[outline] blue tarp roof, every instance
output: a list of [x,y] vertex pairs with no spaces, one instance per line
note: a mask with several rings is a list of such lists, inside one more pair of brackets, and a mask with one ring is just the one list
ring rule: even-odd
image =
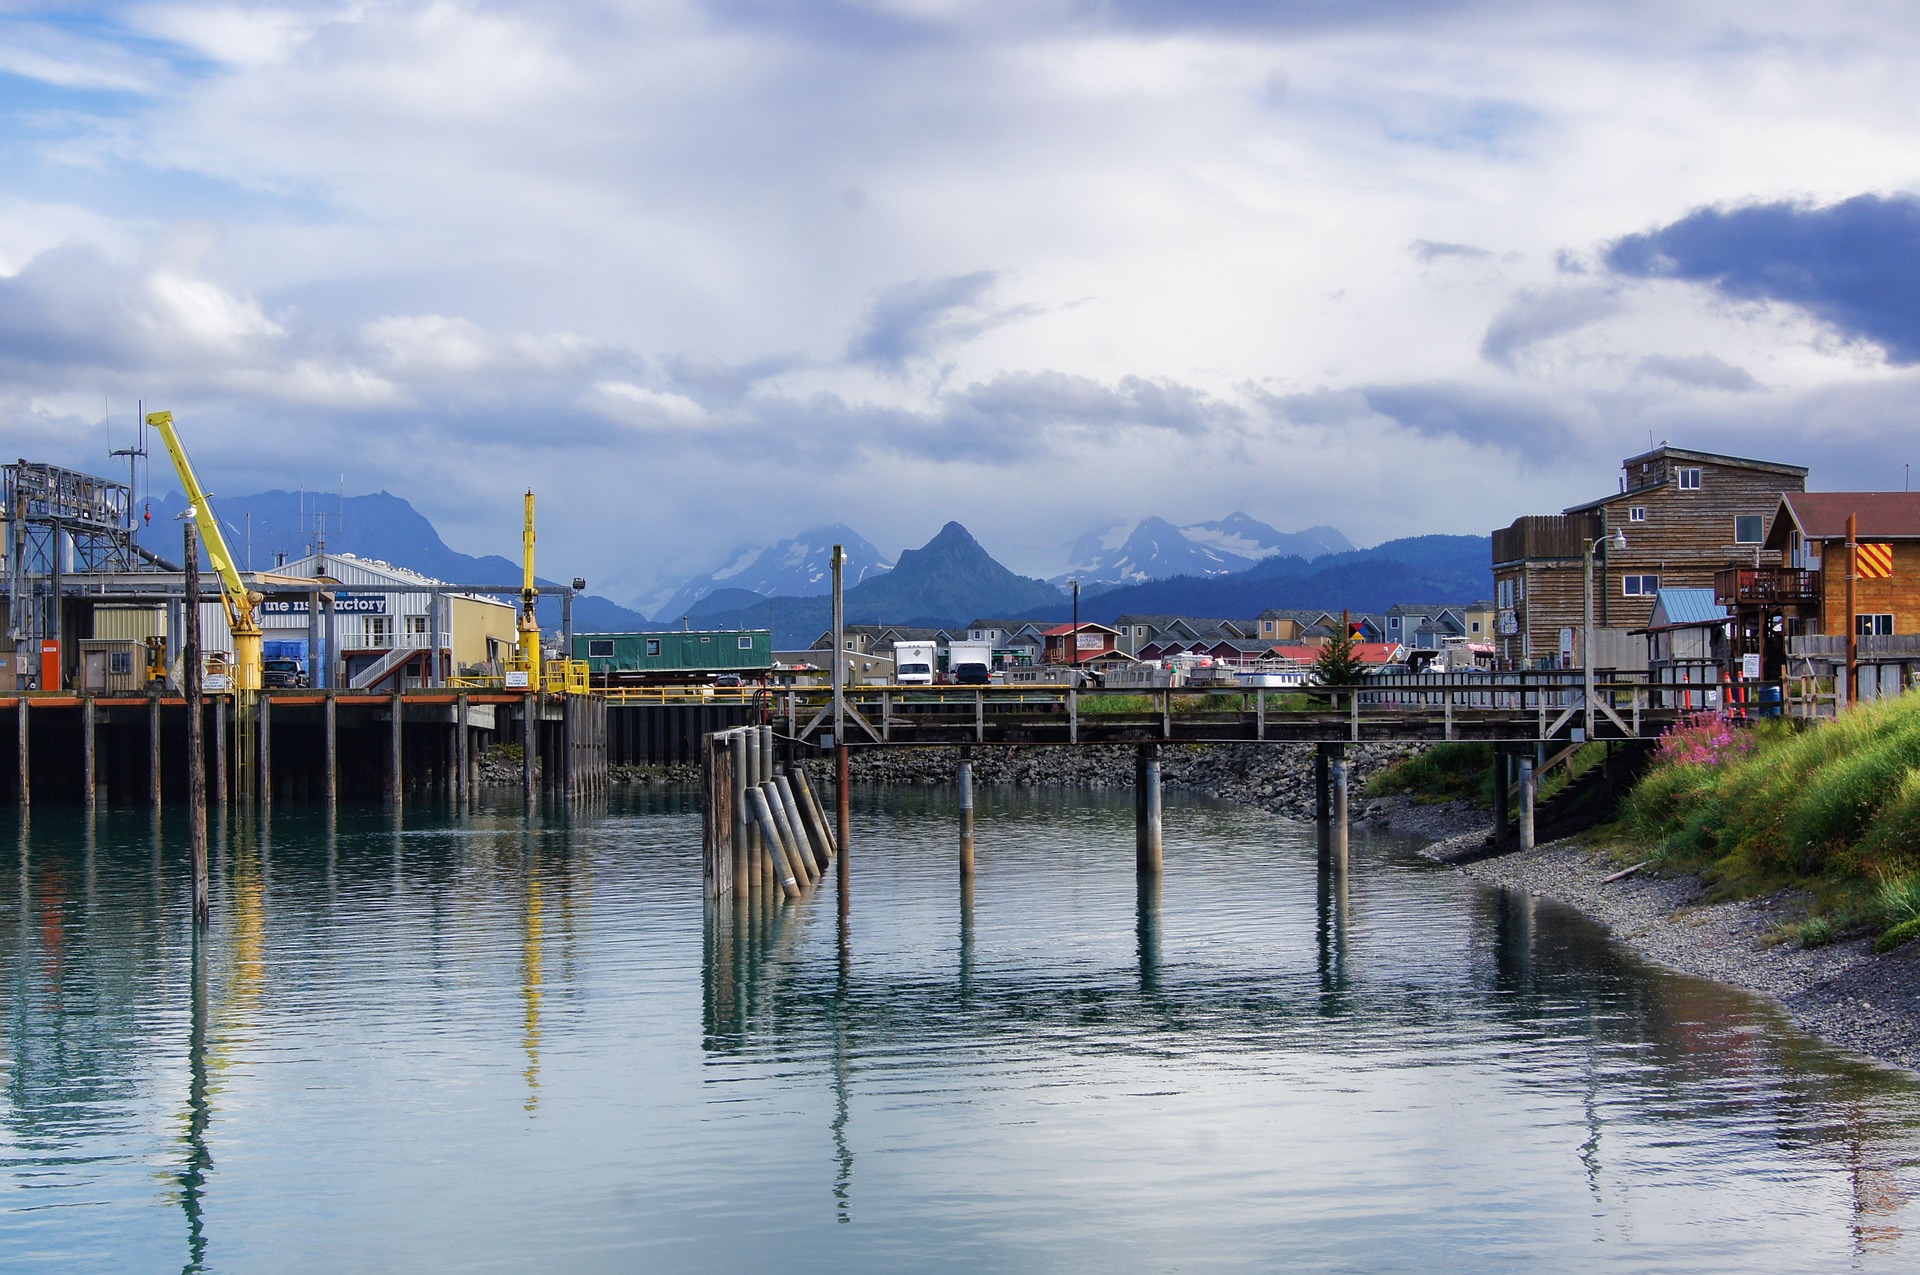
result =
[[1724,608],[1716,602],[1714,589],[1707,587],[1675,587],[1658,590],[1654,612],[1648,624],[1651,628],[1678,626],[1714,624],[1726,621],[1728,616]]

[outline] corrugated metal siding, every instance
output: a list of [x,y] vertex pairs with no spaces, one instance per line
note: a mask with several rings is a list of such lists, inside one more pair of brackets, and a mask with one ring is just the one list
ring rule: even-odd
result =
[[[587,661],[593,674],[769,670],[772,665],[771,631],[674,631],[647,633],[613,634],[575,634],[571,657]],[[613,655],[593,655],[594,643],[613,643]],[[657,654],[649,654],[648,642],[658,642]]]
[[96,607],[93,612],[93,632],[96,639],[142,642],[149,637],[165,636],[166,630],[166,614],[163,608]]

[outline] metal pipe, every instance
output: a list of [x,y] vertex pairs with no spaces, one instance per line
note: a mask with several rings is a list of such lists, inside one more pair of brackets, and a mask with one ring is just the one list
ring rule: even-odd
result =
[[770,806],[762,787],[752,787],[747,790],[747,799],[754,818],[762,833],[762,837],[773,871],[774,878],[789,898],[799,898],[801,890],[786,860]]
[[338,756],[337,697],[330,689],[323,704],[325,802],[330,809],[338,805]]
[[[184,670],[183,686],[187,732],[189,836],[192,877],[192,911],[195,924],[201,927],[210,923],[205,761],[203,742],[202,658],[199,608],[198,539],[196,525],[189,519],[184,526],[185,597]],[[88,769],[91,773],[91,699],[87,700]]]
[[1519,847],[1522,852],[1532,850],[1535,845],[1535,815],[1536,785],[1534,759],[1523,755],[1519,762]]
[[807,874],[810,884],[818,881],[821,869],[788,779],[783,775],[776,775],[771,783],[780,804],[780,820],[782,828],[787,832],[798,861],[797,866]]
[[1331,822],[1332,854],[1337,863],[1344,867],[1348,861],[1349,843],[1349,763],[1343,755],[1332,760],[1330,767],[1332,798]]
[[753,887],[753,874],[750,858],[752,844],[748,826],[751,816],[746,797],[747,785],[746,768],[747,742],[744,730],[736,728],[727,732],[731,777],[733,879],[736,893],[742,895],[750,894]]
[[1143,808],[1146,834],[1144,852],[1137,859],[1137,871],[1144,875],[1158,876],[1162,868],[1162,831],[1161,766],[1156,748],[1148,754],[1145,767],[1145,799]]

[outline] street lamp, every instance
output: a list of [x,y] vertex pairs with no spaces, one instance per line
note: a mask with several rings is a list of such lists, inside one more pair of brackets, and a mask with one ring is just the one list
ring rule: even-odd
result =
[[1586,740],[1592,740],[1595,725],[1594,644],[1594,560],[1597,545],[1603,559],[1609,547],[1623,551],[1627,546],[1623,530],[1616,529],[1598,540],[1587,538],[1583,540],[1584,584],[1584,618],[1582,652],[1583,678],[1584,731]]
[[1070,657],[1070,663],[1076,673],[1075,684],[1077,683],[1078,645],[1079,641],[1078,608],[1078,601],[1080,590],[1080,584],[1076,577],[1069,580],[1073,598],[1072,645]]

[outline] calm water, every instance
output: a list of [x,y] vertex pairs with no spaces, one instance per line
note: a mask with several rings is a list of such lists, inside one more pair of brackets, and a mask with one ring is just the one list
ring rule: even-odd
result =
[[5,832],[12,865],[0,871],[1,1266],[9,1270],[803,1269],[1896,1270],[1920,1269],[1920,1091],[1909,1078],[1832,1054],[1738,992],[1642,967],[1572,913],[1481,889],[1384,841],[1359,841],[1344,883],[1317,872],[1308,828],[1208,805],[1170,801],[1165,884],[1142,893],[1132,873],[1131,797],[982,791],[978,880],[968,899],[954,881],[954,815],[945,797],[907,790],[859,795],[852,906],[843,922],[830,878],[817,899],[749,915],[704,904],[698,879],[698,814],[683,796],[638,797],[599,816],[528,827],[509,810],[464,818],[276,815],[269,832],[225,837],[216,858],[215,927],[197,950],[188,928],[182,819],[115,812],[90,837],[77,816],[45,810]]

